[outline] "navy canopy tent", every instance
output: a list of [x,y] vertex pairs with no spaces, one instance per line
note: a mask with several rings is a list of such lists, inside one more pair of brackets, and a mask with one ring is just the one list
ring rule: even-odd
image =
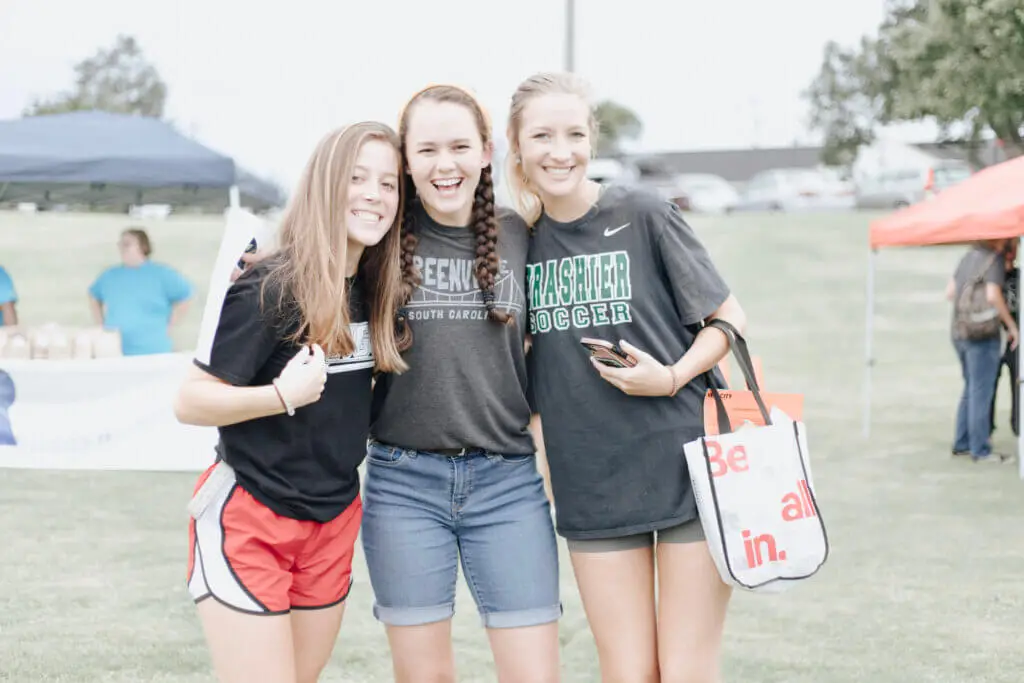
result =
[[179,133],[168,123],[152,118],[95,111],[85,111],[0,121],[0,202],[21,202],[108,205],[172,204],[222,209],[229,205],[229,191],[237,187],[240,204],[257,212],[282,205],[284,200],[276,187],[237,167],[233,159],[213,151]]

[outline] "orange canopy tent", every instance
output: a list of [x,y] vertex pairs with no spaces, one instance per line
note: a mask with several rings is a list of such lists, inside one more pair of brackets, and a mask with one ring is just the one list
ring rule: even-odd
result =
[[[866,337],[867,367],[865,383],[864,434],[870,435],[872,340],[874,310],[874,268],[877,251],[884,247],[942,245],[965,243],[977,240],[1024,237],[1024,155],[983,169],[964,181],[941,192],[930,199],[897,211],[872,223],[870,227],[870,249],[867,301],[867,330]],[[1018,443],[1019,455],[1024,456],[1024,432]],[[1020,476],[1024,480],[1024,457],[1019,457]],[[1024,343],[1020,347],[1024,363]]]
[[981,170],[966,180],[943,191],[931,199],[903,209],[872,223],[870,230],[871,248],[962,243],[980,239],[992,239],[1018,237],[1024,232],[1024,156]]

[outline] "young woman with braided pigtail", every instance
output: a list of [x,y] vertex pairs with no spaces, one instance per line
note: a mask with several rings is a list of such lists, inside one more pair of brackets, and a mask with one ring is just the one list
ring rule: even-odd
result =
[[491,123],[479,102],[462,88],[439,84],[414,94],[400,116],[399,132],[406,168],[401,264],[404,301],[399,317],[399,338],[412,346],[402,355],[410,370],[378,376],[364,486],[363,544],[375,597],[374,614],[387,628],[397,683],[456,681],[451,628],[459,561],[490,640],[499,681],[545,683],[559,680],[558,622],[561,612],[557,548],[549,503],[536,465],[526,388],[524,283],[529,236],[525,222],[510,210],[496,215],[491,162],[493,153]]
[[[508,313],[497,307],[494,286],[499,270],[500,259],[496,249],[499,227],[495,212],[493,181],[490,166],[481,170],[480,180],[474,195],[469,228],[474,232],[476,245],[473,272],[480,287],[482,299],[489,319],[501,323],[509,323],[512,319]],[[414,261],[418,240],[414,229],[416,214],[420,209],[412,201],[406,204],[404,227],[402,231],[403,267],[403,287],[408,301],[420,282]],[[406,176],[406,189],[412,197],[416,197],[416,188],[411,176]]]

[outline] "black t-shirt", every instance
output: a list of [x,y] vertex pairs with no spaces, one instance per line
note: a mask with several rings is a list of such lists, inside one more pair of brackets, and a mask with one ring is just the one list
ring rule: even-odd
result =
[[1020,312],[1019,305],[1019,269],[1015,266],[1006,271],[1003,287],[1004,295],[1008,309],[1012,317],[1019,323],[1019,316]]
[[[273,415],[219,428],[221,457],[235,470],[239,484],[263,504],[284,517],[328,522],[347,508],[359,494],[358,467],[365,458],[371,396],[371,382],[374,360],[361,288],[357,279],[350,292],[351,331],[356,350],[347,357],[328,357],[328,375],[324,391],[318,402],[295,409],[295,416]],[[261,263],[241,276],[226,292],[216,330],[194,362],[205,371],[236,386],[268,386],[301,348],[286,339],[295,326],[278,310],[276,293],[269,286],[261,306],[261,288],[271,266]]]
[[527,269],[529,316],[532,345],[529,367],[532,400],[541,416],[560,533],[570,539],[615,537],[664,528],[695,519],[697,511],[682,450],[685,443],[703,435],[702,405],[707,383],[701,376],[682,388],[675,397],[631,397],[602,379],[590,363],[588,351],[578,343],[581,337],[628,341],[663,363],[675,363],[690,347],[701,322],[726,300],[730,291],[677,207],[649,192],[627,187],[609,187],[591,210],[577,221],[562,224],[542,215],[532,239]]

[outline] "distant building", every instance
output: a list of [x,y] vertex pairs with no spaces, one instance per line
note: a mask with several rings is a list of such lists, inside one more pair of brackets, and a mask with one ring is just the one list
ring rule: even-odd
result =
[[758,172],[780,168],[814,168],[820,166],[821,147],[785,147],[681,152],[667,152],[634,156],[631,160],[646,174],[660,175],[666,172],[678,174],[701,173],[717,175],[734,184],[742,185]]
[[[635,164],[643,175],[657,175],[703,173],[717,175],[738,186],[742,186],[758,172],[782,168],[821,168],[821,146],[792,146],[786,147],[696,151],[677,151],[631,155],[628,159]],[[853,170],[854,178],[861,172],[867,173],[881,165],[901,164],[907,160],[917,164],[935,160],[953,159],[970,161],[970,150],[965,144],[947,143],[930,143],[916,144],[885,140],[881,140],[863,149]],[[992,142],[979,142],[975,148],[976,161],[971,162],[977,169],[1006,159],[1002,150]]]

